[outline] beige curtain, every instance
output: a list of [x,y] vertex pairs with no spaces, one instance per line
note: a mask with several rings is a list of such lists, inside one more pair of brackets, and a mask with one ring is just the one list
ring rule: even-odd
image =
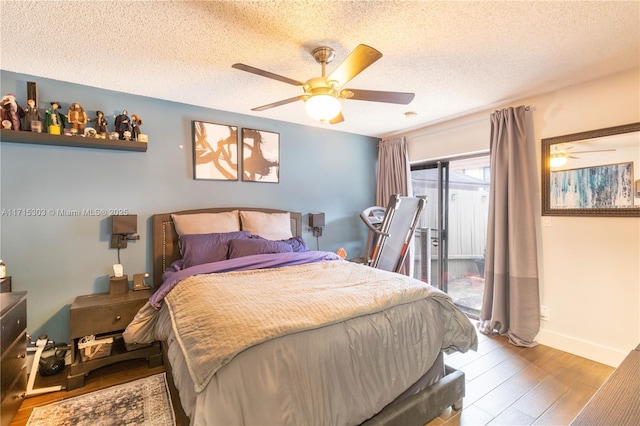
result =
[[[400,137],[380,141],[378,153],[378,169],[377,178],[376,201],[377,206],[387,207],[391,195],[395,194],[399,194],[403,196],[413,196],[412,192],[410,176],[410,169],[408,153],[407,142],[405,137]],[[400,272],[406,275],[411,275],[412,257],[412,247],[410,247],[406,258],[403,267]]]
[[405,137],[383,140],[379,143],[378,158],[377,190],[376,193],[376,205],[386,207],[389,201],[390,196],[394,194],[399,194],[403,196],[408,196],[410,188],[410,169],[408,157],[407,143]]
[[480,331],[487,334],[495,331],[508,337],[510,342],[518,346],[532,347],[536,345],[534,339],[539,330],[540,310],[536,239],[536,187],[535,160],[529,153],[525,106],[497,111],[491,115],[491,143],[490,147],[491,171],[490,199],[487,238],[484,297],[481,310],[479,327]]

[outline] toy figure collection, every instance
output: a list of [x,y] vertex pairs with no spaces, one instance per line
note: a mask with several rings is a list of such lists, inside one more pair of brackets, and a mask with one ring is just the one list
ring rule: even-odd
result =
[[[28,99],[26,107],[22,108],[13,94],[5,94],[1,100],[2,112],[1,123],[2,129],[11,130],[18,130],[36,132],[44,132],[54,135],[75,135],[108,139],[131,140],[135,141],[142,140],[146,141],[146,135],[141,135],[140,126],[144,123],[138,114],[133,114],[131,120],[126,109],[120,115],[114,115],[114,131],[109,132],[107,119],[102,111],[96,111],[96,118],[88,118],[87,113],[79,103],[75,102],[69,104],[67,115],[63,114],[61,102],[56,101],[50,102],[50,107],[45,110],[43,120],[34,99]],[[87,123],[95,123],[94,127],[88,127]]]

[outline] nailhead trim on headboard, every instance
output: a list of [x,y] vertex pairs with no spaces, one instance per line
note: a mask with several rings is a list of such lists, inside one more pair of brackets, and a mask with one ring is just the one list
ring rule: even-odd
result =
[[167,238],[166,240],[167,225],[171,222],[163,222],[162,230],[163,230],[163,244],[162,265],[162,269],[165,271],[167,267],[166,262],[167,252],[166,248],[166,244]]

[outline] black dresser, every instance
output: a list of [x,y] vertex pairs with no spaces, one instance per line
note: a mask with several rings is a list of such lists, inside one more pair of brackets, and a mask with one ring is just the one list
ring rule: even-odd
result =
[[25,396],[27,381],[26,352],[26,292],[5,292],[0,294],[1,317],[0,322],[1,327],[0,334],[1,358],[0,362],[1,398],[1,425],[6,426],[10,424],[15,414],[20,407]]

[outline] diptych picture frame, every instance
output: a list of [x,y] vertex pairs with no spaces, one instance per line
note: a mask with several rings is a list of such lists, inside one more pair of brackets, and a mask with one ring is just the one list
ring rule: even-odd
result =
[[242,181],[252,182],[279,183],[280,167],[280,133],[248,128],[242,128],[240,132],[237,126],[194,120],[192,124],[193,138],[193,171],[195,180],[209,180],[238,181],[242,174]]

